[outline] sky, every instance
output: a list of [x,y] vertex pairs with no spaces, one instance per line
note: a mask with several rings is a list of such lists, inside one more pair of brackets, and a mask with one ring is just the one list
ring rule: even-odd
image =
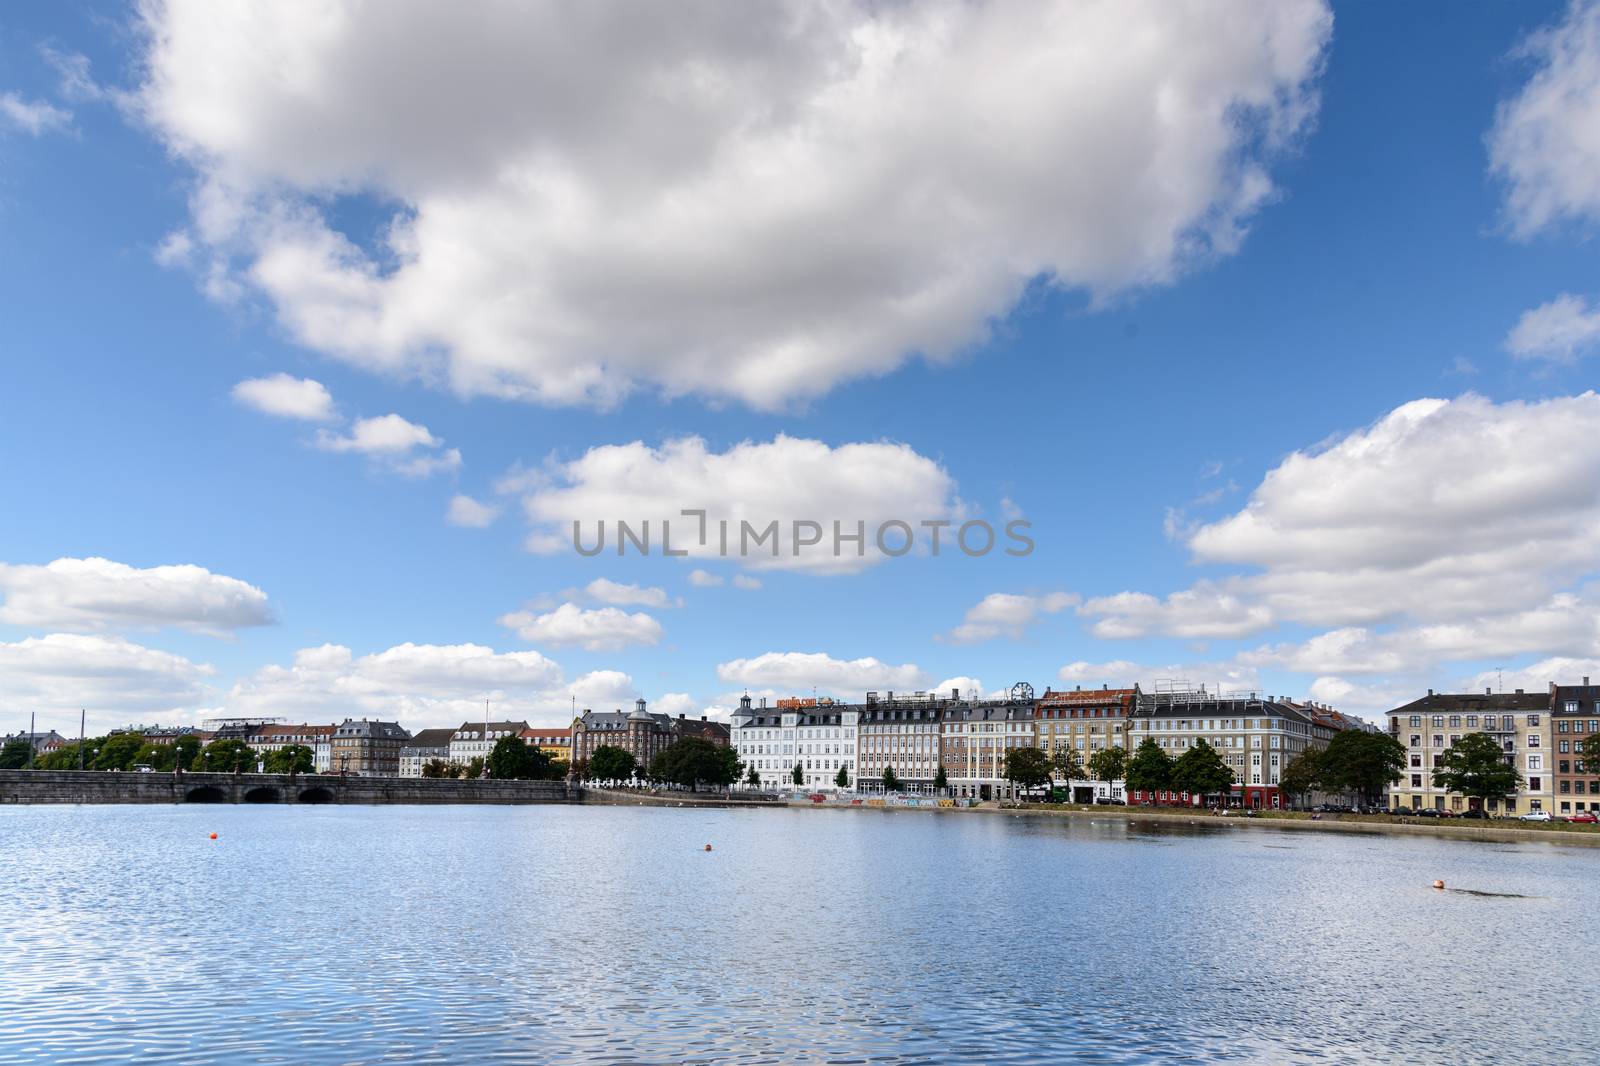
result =
[[[1431,689],[1530,688],[1600,673],[1600,397],[1591,391],[1600,332],[1600,4],[1384,5],[1140,3],[832,4],[526,5],[464,12],[449,5],[11,3],[0,17],[0,730],[153,725],[246,715],[318,722],[377,716],[420,730],[483,714],[554,724],[642,697],[668,713],[724,715],[739,695],[863,697],[864,692],[1175,683],[1310,699],[1372,718]],[[779,522],[778,551],[717,552],[716,521]],[[808,544],[800,522],[868,531],[865,552]],[[652,552],[614,550],[617,521],[653,528]],[[994,550],[967,555],[950,544],[960,526],[998,532]],[[588,544],[604,520],[612,539],[597,556],[574,551],[573,523]],[[702,549],[683,510],[706,512],[713,534]]]

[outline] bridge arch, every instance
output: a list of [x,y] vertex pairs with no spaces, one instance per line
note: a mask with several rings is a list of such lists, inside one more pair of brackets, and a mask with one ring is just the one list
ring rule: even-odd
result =
[[185,794],[184,803],[223,803],[229,801],[223,790],[213,785],[201,785],[189,789]]
[[258,804],[263,803],[278,803],[282,799],[279,790],[273,786],[262,785],[251,788],[244,793],[242,800],[246,803]]
[[298,802],[308,804],[319,804],[330,803],[334,801],[334,796],[331,790],[322,786],[315,786],[301,791],[298,797]]

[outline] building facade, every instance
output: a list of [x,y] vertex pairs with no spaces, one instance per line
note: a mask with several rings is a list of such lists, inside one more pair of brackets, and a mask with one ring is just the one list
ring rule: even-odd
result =
[[243,741],[261,757],[271,752],[293,745],[305,746],[313,751],[313,771],[319,773],[328,772],[331,758],[330,739],[335,727],[304,724],[292,725],[277,723],[269,723],[252,727]]
[[1036,702],[1035,719],[1038,746],[1052,756],[1063,749],[1075,750],[1085,770],[1085,778],[1071,781],[1057,779],[1056,783],[1071,789],[1073,802],[1088,802],[1098,799],[1121,799],[1126,796],[1122,780],[1106,782],[1093,779],[1087,773],[1089,761],[1095,753],[1113,747],[1128,748],[1127,734],[1140,691],[1136,684],[1133,688],[1113,689],[1105,685],[1100,690],[1076,688],[1070,692],[1047,690]]
[[946,773],[948,794],[956,798],[1013,799],[1016,791],[1005,777],[1007,755],[1016,749],[1034,747],[1037,743],[1035,704],[1031,700],[967,701],[952,700],[944,705],[939,723],[940,759]]
[[423,767],[434,760],[449,761],[451,739],[457,731],[450,727],[419,730],[400,750],[398,776],[412,778],[423,777]]
[[941,719],[947,702],[929,693],[915,693],[897,698],[891,690],[883,699],[874,692],[868,692],[865,703],[857,706],[857,791],[883,792],[882,779],[885,768],[892,768],[903,792],[931,794],[941,758]]
[[1438,758],[1464,735],[1474,732],[1487,733],[1501,745],[1506,761],[1523,773],[1524,785],[1517,793],[1487,801],[1489,814],[1515,814],[1538,810],[1551,810],[1555,787],[1551,758],[1551,697],[1545,693],[1495,693],[1487,689],[1482,693],[1447,694],[1430,691],[1426,696],[1388,712],[1389,733],[1406,749],[1406,763],[1401,780],[1389,790],[1390,808],[1414,810],[1426,808],[1457,813],[1477,806],[1477,802],[1435,786],[1432,777]]
[[504,737],[518,737],[530,728],[525,721],[480,722],[463,722],[451,735],[448,746],[448,761],[460,765],[466,765],[476,758],[486,759],[496,743]]
[[637,700],[633,711],[595,712],[587,709],[574,720],[570,729],[572,764],[575,768],[586,764],[600,746],[612,746],[630,752],[639,766],[644,767],[677,738],[671,716],[649,712],[643,698]]
[[[729,740],[748,770],[753,767],[760,778],[759,789],[770,790],[801,788],[814,793],[838,790],[837,777],[842,768],[853,788],[856,776],[856,734],[861,705],[837,703],[826,699],[782,699],[769,708],[765,699],[753,707],[750,696],[744,695],[733,714]],[[797,787],[792,779],[795,766],[801,767],[802,783]]]
[[520,735],[524,741],[559,762],[571,762],[571,727],[559,727],[537,726],[526,729]]
[[1148,737],[1176,760],[1203,738],[1234,773],[1235,782],[1227,796],[1200,797],[1176,793],[1129,792],[1129,802],[1190,803],[1221,802],[1250,809],[1278,809],[1290,805],[1279,785],[1282,769],[1305,749],[1319,744],[1317,728],[1308,706],[1255,694],[1211,694],[1203,688],[1194,690],[1180,689],[1140,694],[1127,736],[1130,753]]
[[356,774],[362,776],[399,776],[400,749],[410,740],[410,734],[397,723],[380,721],[347,719],[334,728],[330,740],[330,772]]
[[1600,760],[1585,760],[1582,747],[1587,739],[1600,734],[1600,686],[1591,686],[1589,677],[1583,677],[1581,685],[1550,685],[1549,705],[1553,751],[1550,756],[1554,766],[1554,813],[1564,815],[1587,811],[1600,813]]

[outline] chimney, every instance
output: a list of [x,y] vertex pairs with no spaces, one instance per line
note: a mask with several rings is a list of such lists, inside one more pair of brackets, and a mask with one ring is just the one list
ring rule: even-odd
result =
[[1431,687],[1428,691],[1428,696],[1431,697],[1434,695],[1434,691]]
[[886,699],[892,702],[894,698],[894,694],[892,690],[888,690],[886,694]]
[[1492,694],[1492,688],[1486,686],[1485,692],[1487,696]]
[[959,702],[960,696],[960,692],[959,687],[952,687],[951,693],[952,693],[951,699]]
[[707,716],[703,715],[702,715],[700,720],[703,722],[708,721],[708,720]]
[[1519,695],[1524,694],[1524,690],[1521,688],[1515,689],[1515,693]]

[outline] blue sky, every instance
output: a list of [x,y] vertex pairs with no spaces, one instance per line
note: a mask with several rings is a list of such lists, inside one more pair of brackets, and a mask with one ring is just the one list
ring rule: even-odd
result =
[[[1047,54],[1036,83],[999,78],[981,48],[903,24],[933,73],[895,68],[906,95],[862,96],[847,113],[820,107],[807,48],[837,47],[852,25],[743,37],[688,9],[666,44],[736,82],[752,67],[783,72],[739,91],[811,107],[805,153],[791,160],[719,98],[677,115],[672,139],[651,133],[662,116],[628,96],[631,71],[557,72],[530,85],[395,93],[381,47],[411,48],[443,72],[574,51],[635,64],[649,26],[514,27],[504,56],[421,24],[404,46],[298,26],[200,25],[187,5],[73,7],[14,4],[0,22],[0,229],[0,675],[0,731],[88,712],[102,726],[233,713],[325,720],[364,714],[451,725],[485,698],[538,722],[641,695],[676,712],[714,713],[738,692],[857,695],[867,688],[1101,684],[1168,677],[1319,699],[1369,715],[1423,687],[1569,680],[1600,655],[1589,594],[1600,443],[1590,444],[1593,317],[1597,99],[1595,9],[1551,4],[1465,5],[1444,20],[1422,7],[1308,4],[1272,27],[1244,6],[1229,12],[1271,55],[1172,27],[1196,73],[1150,77]],[[592,449],[635,444],[645,482],[683,477],[682,507],[740,505],[731,480],[681,467],[665,446],[691,436],[714,458],[749,443],[736,468],[805,517],[852,517],[857,500],[1030,521],[1037,550],[1025,559],[909,556],[843,573],[531,549],[526,506],[599,518],[635,489],[582,464]],[[235,386],[276,375],[321,383],[332,403],[323,420],[263,412]],[[1163,91],[1236,101],[1227,116],[1147,129],[1125,104]],[[408,449],[364,445],[357,422],[395,414],[428,436]],[[918,102],[946,82],[1003,113],[923,114]],[[867,178],[845,183],[852,143],[898,183],[874,209]],[[967,39],[1048,36],[999,4]],[[619,211],[679,181],[688,227],[664,207],[617,222]],[[446,521],[457,495],[498,511],[482,529]],[[1071,32],[1115,46],[1116,21],[1070,14]],[[793,467],[778,438],[821,442],[821,461]],[[598,579],[641,588],[637,596],[585,589]],[[423,477],[397,470],[420,456],[440,468]],[[755,160],[717,170],[730,143]],[[529,186],[494,177],[515,162]]]

